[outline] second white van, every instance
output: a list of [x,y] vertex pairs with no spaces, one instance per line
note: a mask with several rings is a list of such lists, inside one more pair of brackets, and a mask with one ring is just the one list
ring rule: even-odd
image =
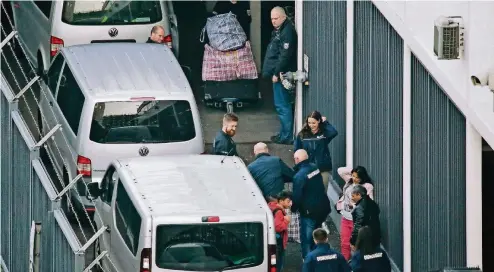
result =
[[102,258],[105,271],[133,272],[138,271],[221,271],[232,270],[246,272],[257,272],[276,271],[276,243],[273,216],[260,190],[242,160],[237,157],[229,157],[213,155],[179,155],[154,157],[121,159],[112,162],[101,183],[91,183],[88,188],[93,196],[97,196],[94,220],[98,228],[106,227],[106,231],[98,239],[96,253],[108,252],[109,258]]

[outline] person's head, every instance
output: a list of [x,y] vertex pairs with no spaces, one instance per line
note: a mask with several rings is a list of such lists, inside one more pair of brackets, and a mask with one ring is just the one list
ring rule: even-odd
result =
[[269,151],[268,147],[265,143],[261,142],[260,142],[255,145],[254,146],[253,151],[255,156],[257,156],[259,154],[265,153],[269,153]]
[[351,170],[353,184],[354,183],[360,184],[371,183],[372,185],[372,182],[365,167],[362,166],[358,166]]
[[239,1],[235,0],[231,0],[229,1],[233,4],[235,4]]
[[366,255],[373,254],[375,250],[373,242],[373,234],[371,229],[369,226],[365,226],[359,229],[355,248],[356,246],[356,250],[360,250],[362,255]]
[[323,124],[322,116],[320,112],[316,111],[312,111],[306,118],[306,120],[301,132],[303,138],[304,137],[317,133],[322,128]]
[[367,195],[367,189],[363,186],[359,184],[358,184],[354,186],[352,190],[352,200],[355,204],[356,203],[362,199],[363,197]]
[[235,135],[238,123],[238,117],[236,114],[232,113],[226,113],[223,118],[223,125],[222,130],[227,134],[232,137]]
[[318,244],[328,243],[328,234],[325,229],[320,228],[318,228],[313,231],[313,238],[315,243]]
[[163,27],[159,25],[154,25],[151,31],[150,38],[151,40],[157,43],[163,43],[165,35],[165,32]]
[[295,164],[297,164],[308,159],[308,155],[307,151],[303,149],[298,149],[294,154],[294,160]]
[[282,191],[277,195],[277,199],[278,205],[282,207],[283,209],[287,209],[291,207],[292,205],[292,196],[291,192],[287,191]]
[[271,20],[272,24],[276,29],[280,27],[283,24],[287,17],[285,11],[282,7],[276,6],[271,11]]

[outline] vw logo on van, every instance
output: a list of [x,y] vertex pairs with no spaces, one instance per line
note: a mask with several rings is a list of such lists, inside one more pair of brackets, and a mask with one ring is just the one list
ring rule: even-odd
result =
[[140,148],[138,152],[140,156],[147,156],[149,153],[149,149],[146,147],[144,146]]
[[115,28],[111,28],[108,32],[109,36],[112,37],[116,37],[118,34],[118,30]]

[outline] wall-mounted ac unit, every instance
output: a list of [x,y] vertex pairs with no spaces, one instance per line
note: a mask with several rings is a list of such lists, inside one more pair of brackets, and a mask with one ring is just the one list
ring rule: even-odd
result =
[[462,18],[459,16],[441,16],[435,20],[434,31],[434,54],[439,58],[437,59],[446,60],[460,59],[463,57],[464,47],[464,27]]

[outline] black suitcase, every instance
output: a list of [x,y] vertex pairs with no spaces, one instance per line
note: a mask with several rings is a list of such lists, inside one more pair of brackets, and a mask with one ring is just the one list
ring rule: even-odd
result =
[[227,81],[204,81],[204,99],[206,104],[226,102],[228,100],[234,100],[237,102],[241,102],[249,104],[256,103],[261,98],[261,94],[258,88],[258,79],[237,79],[239,80]]

